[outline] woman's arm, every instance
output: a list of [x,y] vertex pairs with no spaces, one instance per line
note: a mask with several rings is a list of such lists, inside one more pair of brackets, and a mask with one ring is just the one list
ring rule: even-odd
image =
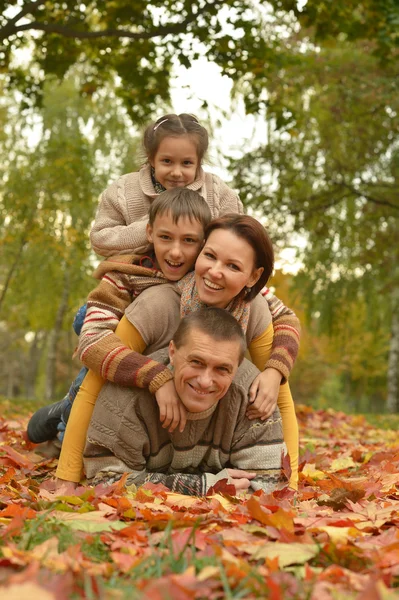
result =
[[270,356],[264,368],[277,370],[282,376],[281,383],[285,383],[288,379],[298,353],[300,334],[300,323],[294,312],[283,304],[268,288],[264,288],[261,293],[267,300],[272,318],[274,333],[273,343]]

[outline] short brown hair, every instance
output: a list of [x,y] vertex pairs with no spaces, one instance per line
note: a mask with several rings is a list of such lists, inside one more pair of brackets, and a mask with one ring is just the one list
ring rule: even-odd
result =
[[216,341],[226,341],[237,340],[239,347],[238,351],[239,365],[242,361],[246,350],[246,340],[242,329],[239,323],[229,312],[224,309],[213,307],[207,307],[191,313],[186,316],[181,320],[177,329],[172,339],[177,349],[184,345],[192,330],[196,329],[208,335]]
[[173,114],[166,114],[148,125],[144,132],[143,139],[143,145],[146,156],[148,160],[153,160],[155,155],[162,140],[167,137],[178,137],[184,135],[190,136],[196,145],[198,159],[201,164],[209,145],[208,132],[199,122],[195,116],[189,114],[183,113],[179,115]]
[[212,219],[210,208],[202,196],[198,192],[184,188],[174,188],[163,192],[152,202],[149,211],[149,224],[153,227],[156,216],[170,213],[175,225],[181,217],[187,217],[190,221],[197,220],[205,229]]
[[246,294],[245,299],[250,301],[257,295],[267,282],[273,271],[274,265],[274,254],[272,242],[264,227],[254,218],[248,215],[241,215],[229,213],[212,221],[207,227],[205,231],[205,240],[207,240],[210,234],[217,229],[222,229],[231,231],[241,238],[247,241],[249,245],[253,248],[255,255],[255,268],[263,267],[263,271],[259,279],[249,292]]

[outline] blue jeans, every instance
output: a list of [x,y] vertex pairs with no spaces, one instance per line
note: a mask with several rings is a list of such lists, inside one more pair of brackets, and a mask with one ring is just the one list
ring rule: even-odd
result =
[[[88,370],[86,367],[82,367],[74,381],[72,383],[67,394],[63,399],[64,405],[60,424],[58,426],[58,430],[59,432],[58,437],[62,442],[65,430],[67,424],[72,406],[83,380],[86,375]],[[87,305],[85,304],[78,310],[74,318],[73,324],[73,328],[76,334],[79,335],[81,331],[86,313]]]

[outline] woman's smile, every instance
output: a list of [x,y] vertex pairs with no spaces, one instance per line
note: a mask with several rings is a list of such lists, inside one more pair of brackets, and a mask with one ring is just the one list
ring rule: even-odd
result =
[[236,235],[233,231],[224,229],[215,229],[209,236],[196,262],[195,269],[195,277],[197,290],[201,301],[209,306],[224,308],[247,287],[251,287],[257,281],[259,269],[255,269],[255,252],[249,243],[244,239]]

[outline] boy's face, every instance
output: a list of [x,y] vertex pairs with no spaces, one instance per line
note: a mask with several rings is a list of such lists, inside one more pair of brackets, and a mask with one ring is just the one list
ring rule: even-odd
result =
[[173,281],[178,281],[192,269],[202,246],[204,233],[202,224],[195,220],[191,220],[187,217],[180,217],[175,224],[172,217],[169,213],[156,216],[153,226],[147,225],[147,240],[154,245],[154,250],[158,265],[160,269],[168,280]]

